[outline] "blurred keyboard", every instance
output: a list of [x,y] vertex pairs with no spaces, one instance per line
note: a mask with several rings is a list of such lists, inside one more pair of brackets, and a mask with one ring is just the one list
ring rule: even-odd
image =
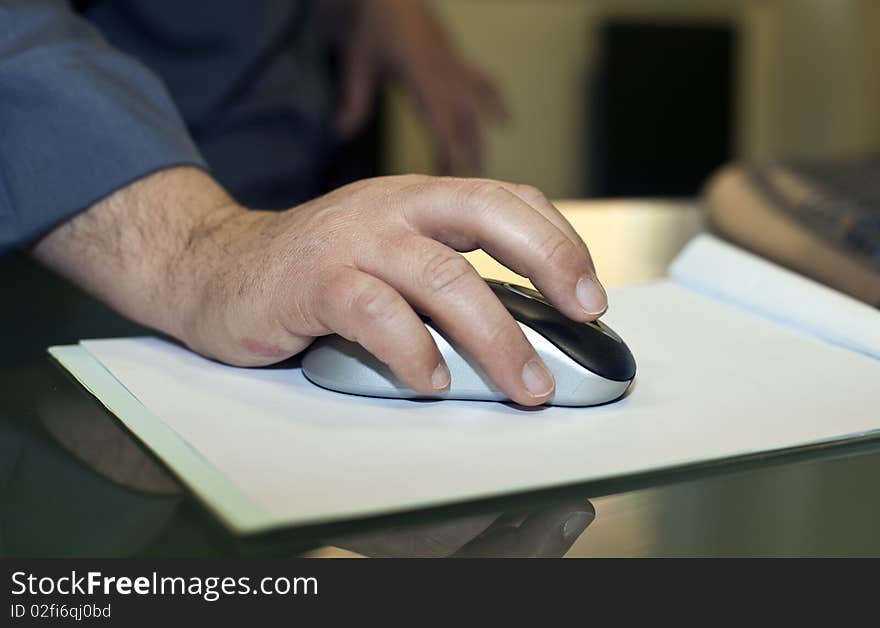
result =
[[779,208],[800,224],[831,244],[863,259],[864,263],[880,269],[880,155],[872,158],[846,162],[792,166],[773,165],[763,168],[751,168],[748,173],[755,183]]
[[781,264],[880,308],[880,155],[857,160],[804,164],[771,164],[760,166],[728,166],[714,176],[707,186],[704,196],[714,226],[720,234]]

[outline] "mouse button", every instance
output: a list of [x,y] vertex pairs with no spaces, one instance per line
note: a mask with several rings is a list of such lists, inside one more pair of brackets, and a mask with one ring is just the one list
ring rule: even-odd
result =
[[517,321],[528,323],[535,319],[554,318],[556,311],[543,297],[537,298],[524,292],[527,289],[513,290],[511,285],[503,282],[493,281],[487,281],[490,287],[495,295]]
[[522,297],[531,302],[538,302],[551,307],[550,303],[541,292],[533,288],[511,283],[494,280],[488,280],[494,292],[499,295],[509,295],[514,298]]
[[532,300],[540,301],[542,303],[549,305],[549,303],[542,293],[534,289],[505,282],[503,285],[509,291]]
[[611,338],[617,342],[622,344],[623,342],[622,338],[615,332],[609,327],[600,320],[596,320],[586,323],[586,324],[596,330]]
[[595,374],[614,381],[626,381],[634,378],[636,366],[632,355],[625,343],[616,339],[616,334],[612,335],[599,331],[595,325],[574,323],[562,317],[558,318],[545,317],[541,320],[531,319],[530,326],[574,361]]
[[[635,375],[635,361],[627,346],[614,331],[599,321],[588,323],[579,323],[568,318],[542,298],[534,298],[518,290],[514,291],[503,282],[486,280],[490,287],[515,320],[540,334],[574,361],[597,375],[616,381],[628,381]],[[517,286],[524,291],[529,289]]]

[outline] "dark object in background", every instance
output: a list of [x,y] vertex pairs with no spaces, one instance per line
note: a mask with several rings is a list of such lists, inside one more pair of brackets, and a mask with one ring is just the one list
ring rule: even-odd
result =
[[722,24],[688,24],[623,21],[610,21],[602,27],[596,80],[592,87],[592,140],[589,146],[588,196],[695,196],[708,174],[732,157],[735,103],[734,91],[736,36],[733,26]]

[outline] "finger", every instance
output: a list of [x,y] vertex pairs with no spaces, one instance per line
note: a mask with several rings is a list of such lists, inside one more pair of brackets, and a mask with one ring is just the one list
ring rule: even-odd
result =
[[322,281],[315,311],[319,313],[316,317],[327,329],[359,344],[389,367],[397,378],[411,389],[424,394],[435,394],[448,388],[450,381],[449,371],[433,339],[418,316],[396,291],[377,278],[351,267],[342,266],[335,269]]
[[541,190],[533,186],[502,181],[496,181],[502,186],[528,204],[551,222],[571,239],[588,257],[595,273],[595,265],[589,250],[584,240],[554,204],[550,202]]
[[468,69],[469,80],[482,108],[494,121],[502,123],[509,123],[511,119],[510,111],[502,92],[496,80],[480,68],[472,67]]
[[361,269],[382,279],[393,287],[420,311],[429,315],[438,326],[446,332],[459,347],[469,354],[508,397],[521,404],[536,405],[543,403],[553,394],[555,384],[552,376],[506,308],[500,303],[486,283],[462,256],[446,246],[428,238],[404,232],[389,235],[388,246],[377,253],[370,252],[357,262]]
[[570,223],[539,189],[533,186],[502,181],[498,181],[499,184],[535,209],[551,222],[589,255],[589,251],[585,242]]
[[466,102],[462,102],[455,105],[456,109],[454,113],[455,118],[451,149],[453,166],[452,171],[458,175],[478,176],[482,171],[483,161],[483,141],[480,126],[479,114],[471,104]]
[[529,278],[556,307],[570,318],[581,321],[594,320],[607,309],[607,297],[597,278],[589,255],[541,213],[496,182],[448,179],[413,185],[407,192],[409,197],[402,201],[406,220],[418,233],[433,238],[461,251],[480,248],[515,272]]
[[438,154],[438,161],[448,165],[447,172],[460,176],[466,175],[475,176],[482,172],[483,154],[483,142],[481,128],[481,120],[478,104],[466,85],[457,80],[448,84],[443,91],[437,91],[432,98],[425,99],[424,110],[435,141]]
[[350,139],[358,133],[366,123],[373,107],[377,81],[377,73],[373,56],[365,46],[357,46],[353,45],[344,66],[341,89],[341,98],[336,118],[336,128],[338,135],[344,139]]
[[572,240],[576,245],[584,250],[586,254],[590,255],[588,247],[580,235],[560,211],[544,194],[539,188],[529,185],[497,180],[476,178],[475,182],[500,185],[539,212]]
[[383,529],[331,540],[329,544],[354,551],[370,557],[444,557],[454,553],[489,527],[497,516],[493,514],[482,514],[448,520],[434,521],[396,527],[392,530]]
[[562,557],[570,548],[595,518],[595,510],[588,501],[584,506],[557,506],[523,516],[509,517],[503,514],[481,534],[456,553],[455,557],[500,556],[537,557]]
[[559,505],[532,513],[519,525],[519,535],[523,546],[531,548],[531,552],[536,556],[562,556],[567,552],[594,520],[596,515],[594,506],[588,501],[575,507],[568,505]]
[[452,174],[457,153],[455,145],[456,139],[455,123],[447,108],[441,106],[426,114],[428,126],[433,139],[435,163],[435,171],[441,175],[448,175]]

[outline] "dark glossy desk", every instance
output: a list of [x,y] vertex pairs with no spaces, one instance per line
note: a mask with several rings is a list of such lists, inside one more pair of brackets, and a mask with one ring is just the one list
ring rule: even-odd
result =
[[[0,260],[0,284],[5,289],[0,319],[4,342],[0,358],[0,555],[98,556],[272,554],[277,555],[562,555],[574,556],[751,555],[880,555],[880,444],[868,442],[729,463],[612,482],[573,487],[413,513],[275,533],[254,538],[236,538],[225,531],[115,419],[47,357],[45,347],[90,338],[145,333],[22,258],[13,256]],[[608,286],[657,278],[687,238],[702,227],[700,211],[690,204],[647,201],[565,202],[560,205],[590,244],[601,277]],[[484,275],[508,276],[484,256],[472,253],[471,260]]]

